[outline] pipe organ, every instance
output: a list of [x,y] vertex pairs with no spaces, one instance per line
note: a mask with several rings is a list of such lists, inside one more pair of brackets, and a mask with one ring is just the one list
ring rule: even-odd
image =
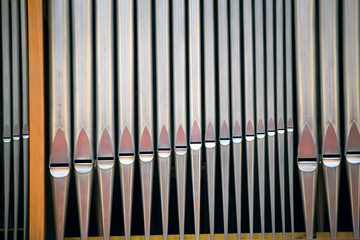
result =
[[136,235],[144,235],[147,240],[158,234],[165,240],[175,235],[181,239],[189,237],[199,240],[205,233],[213,240],[218,233],[223,239],[260,238],[359,238],[360,216],[360,2],[356,0],[172,0],[41,0],[44,10],[41,15],[43,30],[44,96],[35,96],[44,100],[44,136],[32,135],[29,109],[33,109],[29,73],[34,66],[31,60],[31,18],[27,16],[35,0],[0,0],[1,58],[0,76],[1,104],[1,209],[0,232],[2,239],[30,239],[32,195],[38,189],[31,187],[31,142],[42,136],[45,140],[44,164],[36,166],[44,169],[44,239],[55,239],[122,236],[127,240]]

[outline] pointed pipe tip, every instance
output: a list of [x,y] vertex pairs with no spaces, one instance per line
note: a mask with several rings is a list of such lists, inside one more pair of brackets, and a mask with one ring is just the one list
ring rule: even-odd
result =
[[141,135],[140,145],[139,147],[140,153],[143,152],[153,152],[153,143],[151,135],[147,126],[145,126]]
[[195,120],[191,129],[190,136],[190,142],[195,143],[201,143],[202,141],[201,135],[201,131],[198,124],[196,120]]
[[215,141],[215,130],[213,125],[212,122],[209,122],[206,128],[205,135],[205,141]]
[[129,153],[134,153],[134,146],[133,139],[129,130],[127,126],[123,129],[123,130],[121,135],[119,147],[119,152],[120,154],[124,153],[131,154]]
[[350,128],[348,135],[346,148],[347,152],[360,152],[360,134],[359,129],[355,121],[353,121]]
[[308,125],[306,124],[305,124],[300,137],[298,149],[298,159],[316,159],[317,157],[317,152],[315,142],[312,134]]

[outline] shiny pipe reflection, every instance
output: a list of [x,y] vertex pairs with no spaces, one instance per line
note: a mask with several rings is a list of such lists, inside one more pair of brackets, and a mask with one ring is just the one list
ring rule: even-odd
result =
[[238,0],[231,0],[229,5],[230,9],[230,44],[231,54],[230,52],[231,60],[231,97],[232,125],[232,136],[234,172],[235,190],[236,209],[237,229],[237,239],[240,240],[241,238],[241,181],[242,173],[241,175],[242,157],[242,153],[241,149],[243,136],[242,133],[242,117],[241,112],[242,108],[241,97],[241,67],[240,36],[240,4]]
[[313,238],[316,187],[317,183],[318,164],[317,153],[318,155],[316,114],[316,84],[315,57],[315,5],[314,1],[308,0],[296,0],[295,5],[295,14],[296,52],[297,62],[296,60],[297,74],[297,83],[298,125],[299,139],[297,159],[301,186],[305,224],[307,238]]
[[188,149],[187,132],[188,134],[187,121],[186,92],[187,91],[186,82],[186,69],[185,48],[186,44],[185,25],[185,2],[181,0],[174,0],[172,8],[173,22],[173,43],[172,47],[173,51],[173,78],[174,120],[174,135],[175,141],[174,145],[175,149],[175,160],[176,182],[178,206],[179,235],[181,240],[184,239],[185,215],[185,204],[186,184],[187,154]]
[[11,52],[10,43],[10,6],[9,1],[1,1],[1,27],[2,35],[1,33],[2,71],[2,96],[3,122],[2,130],[3,152],[4,170],[3,174],[4,192],[4,238],[7,240],[8,238],[9,220],[9,210],[10,188],[10,177],[11,155],[11,144],[12,140],[11,135],[11,109],[10,105],[11,101],[11,78],[10,80],[11,73],[10,56]]
[[348,177],[348,181],[350,192],[350,200],[351,204],[354,238],[359,238],[360,218],[360,183],[360,135],[359,131],[360,117],[360,97],[359,93],[360,85],[360,49],[360,32],[359,28],[360,20],[359,14],[360,10],[360,6],[359,1],[354,0],[342,1],[343,7],[343,61],[344,73],[343,77],[344,87],[344,92],[345,126],[345,132],[344,136],[346,165]]
[[120,179],[122,199],[124,226],[125,239],[130,240],[131,232],[132,209],[134,177],[135,159],[135,145],[134,140],[135,136],[134,119],[134,114],[135,109],[134,104],[134,39],[134,2],[130,0],[124,1],[117,1],[117,12],[116,17],[118,30],[116,38],[119,45],[117,54],[118,64],[118,91],[119,95],[118,99],[119,127],[119,144],[118,148],[119,154]]
[[92,57],[92,26],[91,22],[92,16],[92,6],[91,2],[84,0],[78,1],[71,1],[72,7],[72,22],[73,70],[73,82],[74,90],[73,94],[74,104],[74,130],[75,132],[73,142],[75,151],[73,156],[76,183],[81,239],[87,239],[88,233],[88,226],[90,211],[94,166],[93,141],[93,126],[92,122],[93,112],[92,106],[93,92],[93,79],[92,70],[93,66]]
[[339,79],[338,56],[338,32],[337,1],[320,1],[320,24],[321,58],[320,62],[321,88],[322,121],[321,125],[322,139],[322,161],[328,209],[331,237],[336,239],[337,225],[338,200],[340,173],[340,166],[341,158],[339,132],[340,134],[339,117]]
[[152,84],[152,70],[153,66],[152,61],[152,49],[151,6],[151,2],[147,0],[137,0],[137,33],[138,63],[138,102],[139,124],[138,123],[139,141],[140,171],[141,177],[142,197],[144,221],[145,240],[150,240],[150,234],[151,206],[152,200],[153,162],[154,157],[153,118],[153,110],[152,101],[153,97]]
[[156,22],[156,70],[157,102],[157,106],[158,158],[160,183],[161,201],[162,215],[163,237],[166,240],[168,233],[169,198],[170,188],[171,152],[170,133],[170,71],[169,64],[170,66],[169,29],[170,16],[169,13],[169,0],[156,0],[155,4]]
[[49,13],[49,34],[50,86],[50,127],[51,145],[50,159],[49,163],[52,189],[55,223],[56,239],[63,239],[66,215],[67,201],[71,167],[70,162],[71,158],[70,149],[70,68],[70,45],[69,18],[70,20],[69,6],[66,1],[58,0],[51,0],[48,7]]
[[210,239],[214,240],[215,214],[215,178],[216,156],[216,133],[215,129],[216,123],[215,108],[216,104],[215,93],[215,60],[214,56],[215,52],[215,47],[214,42],[215,38],[214,31],[214,2],[211,0],[206,0],[204,3],[204,53],[204,70],[205,93],[205,127],[206,125],[205,134],[206,164],[207,170],[208,201],[209,205],[209,217],[210,235]]
[[112,205],[113,182],[115,158],[114,157],[114,108],[113,104],[114,94],[113,83],[114,79],[113,66],[113,1],[109,0],[95,0],[96,38],[96,82],[97,95],[96,102],[97,114],[96,119],[97,123],[96,127],[97,167],[97,171],[100,193],[100,197],[102,221],[102,232],[105,239],[110,239],[110,233]]
[[269,0],[265,2],[266,20],[266,62],[267,100],[267,123],[266,121],[267,129],[267,139],[268,149],[267,156],[268,154],[269,174],[270,197],[271,215],[271,225],[273,240],[275,237],[275,89],[274,91],[275,83],[275,69],[274,38],[274,10],[273,8],[274,0]]
[[190,121],[190,139],[191,161],[192,182],[193,190],[194,221],[195,229],[195,236],[196,240],[199,240],[200,236],[200,197],[201,193],[200,189],[201,183],[201,152],[202,144],[201,121],[201,77],[200,38],[200,2],[196,0],[190,0],[188,4],[188,35],[189,57],[189,79],[190,101],[191,103],[189,107]]
[[264,42],[264,37],[263,14],[264,16],[263,7],[263,1],[259,0],[255,0],[254,3],[255,11],[254,15],[255,19],[254,26],[255,24],[255,51],[256,71],[255,75],[256,91],[256,134],[257,150],[258,172],[260,207],[260,214],[261,236],[263,239],[265,236],[265,135],[265,124],[264,126],[265,118],[265,99],[265,75]]

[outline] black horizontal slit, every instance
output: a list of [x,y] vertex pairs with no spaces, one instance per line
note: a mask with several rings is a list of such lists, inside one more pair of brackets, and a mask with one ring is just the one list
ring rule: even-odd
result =
[[75,158],[74,163],[92,163],[92,159],[76,159]]
[[134,155],[134,153],[119,153],[119,157],[133,157]]
[[69,167],[69,163],[52,163],[50,164],[50,168],[56,167],[54,168],[59,167]]
[[153,154],[153,151],[140,151],[140,154]]
[[347,151],[347,153],[345,154],[350,155],[360,155],[360,151]]
[[315,162],[318,160],[315,158],[298,158],[298,162],[306,162],[304,161],[309,162]]
[[158,148],[158,151],[170,151],[172,149],[168,148]]
[[105,161],[114,160],[114,158],[110,156],[111,157],[98,157],[98,161]]

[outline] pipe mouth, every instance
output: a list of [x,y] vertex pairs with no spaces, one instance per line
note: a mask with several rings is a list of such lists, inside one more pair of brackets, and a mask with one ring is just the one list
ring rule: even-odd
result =
[[246,135],[245,138],[247,142],[251,142],[255,140],[255,135]]
[[316,158],[299,158],[298,161],[298,167],[300,171],[307,172],[312,172],[316,170],[318,165],[317,160]]
[[171,149],[169,148],[159,148],[158,151],[158,157],[161,158],[165,159],[170,157],[171,153]]
[[69,163],[54,163],[49,165],[51,166],[49,167],[51,176],[55,178],[63,178],[68,176],[70,172],[70,168]]
[[205,147],[208,149],[212,149],[216,147],[216,144],[215,140],[206,140],[205,143]]
[[323,164],[327,167],[337,167],[339,166],[341,161],[341,157],[340,154],[323,154],[322,159]]
[[240,136],[233,136],[232,141],[233,143],[240,144],[242,141],[242,137]]
[[187,152],[187,146],[175,146],[175,153],[176,155],[180,155],[181,156],[186,154]]
[[346,157],[346,161],[351,164],[359,164],[360,162],[360,151],[356,152],[347,152],[345,156]]
[[220,138],[220,145],[225,146],[229,145],[230,143],[230,138]]
[[191,150],[197,151],[201,149],[201,147],[202,143],[200,142],[190,142],[190,146]]
[[139,155],[140,160],[143,162],[149,162],[153,160],[154,156],[154,155],[153,151],[141,151]]
[[267,135],[270,137],[274,137],[276,133],[275,130],[269,130]]
[[121,164],[128,165],[132,164],[135,160],[135,154],[133,153],[119,153],[119,155],[118,159],[120,163]]
[[90,172],[93,168],[93,160],[91,159],[75,159],[74,162],[74,169],[79,173],[86,173]]
[[257,133],[256,136],[257,139],[261,140],[265,138],[266,134],[264,133]]
[[100,169],[105,170],[111,169],[114,165],[114,158],[113,156],[109,156],[107,157],[98,157],[97,161],[97,165],[98,165]]

